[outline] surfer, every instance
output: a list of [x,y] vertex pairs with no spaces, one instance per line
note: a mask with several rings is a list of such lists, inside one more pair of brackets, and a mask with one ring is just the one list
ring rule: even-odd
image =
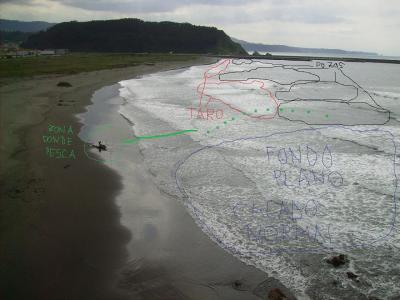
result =
[[98,143],[98,146],[94,145],[91,146],[94,147],[98,149],[100,153],[103,149],[103,151],[107,151],[107,149],[106,145],[102,144],[102,143],[100,140]]

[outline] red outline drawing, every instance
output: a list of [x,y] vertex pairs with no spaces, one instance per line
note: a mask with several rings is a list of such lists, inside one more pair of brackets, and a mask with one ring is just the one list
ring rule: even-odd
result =
[[[260,119],[272,119],[278,114],[279,104],[277,99],[273,95],[271,91],[265,87],[265,83],[263,81],[255,79],[253,80],[220,80],[219,75],[223,74],[232,63],[232,59],[224,59],[206,70],[203,75],[203,80],[197,87],[197,92],[199,100],[198,111],[202,112],[207,111],[209,103],[213,101],[220,102],[224,104],[233,110],[239,113],[242,113],[251,118]],[[260,89],[266,92],[266,96],[270,98],[266,101],[270,101],[272,100],[275,107],[274,111],[268,114],[252,114],[245,112],[231,104],[228,103],[222,99],[217,98],[205,93],[206,85],[210,85],[212,84],[216,85],[229,84],[233,83],[239,83],[244,85],[259,84]],[[204,109],[202,109],[203,102],[204,98],[207,98],[207,102],[205,105]],[[216,72],[217,68],[222,68],[222,69]]]

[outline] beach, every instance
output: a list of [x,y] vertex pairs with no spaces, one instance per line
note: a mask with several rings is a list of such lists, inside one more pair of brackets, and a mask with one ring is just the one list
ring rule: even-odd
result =
[[[0,87],[1,101],[1,183],[0,224],[1,298],[10,299],[296,299],[396,299],[399,290],[396,286],[399,236],[396,230],[398,105],[397,66],[392,64],[342,63],[333,68],[320,67],[324,62],[304,62],[199,58],[190,60],[149,63],[129,67],[66,75],[56,75],[3,81]],[[90,145],[107,145],[107,151],[100,151]],[[386,74],[379,77],[363,74]]]
[[[131,176],[131,186],[137,188],[135,198],[139,224],[157,210],[160,215],[157,222],[167,230],[155,236],[151,227],[145,233],[147,240],[132,244],[132,234],[120,221],[120,209],[115,201],[124,185],[120,176],[103,164],[86,156],[83,150],[84,146],[78,135],[82,126],[76,115],[85,111],[85,107],[90,104],[94,92],[106,86],[112,86],[120,81],[160,71],[213,62],[208,57],[188,62],[170,62],[62,76],[53,76],[20,80],[0,86],[1,102],[1,223],[1,297],[5,299],[240,299],[257,299],[265,297],[272,287],[278,287],[290,294],[283,286],[263,272],[240,261],[220,248],[199,229],[181,204],[159,190],[152,182],[148,173],[144,172],[139,148],[131,149],[136,168]],[[42,137],[52,132],[55,127],[65,137],[70,138],[63,147],[67,151],[55,153]],[[119,129],[114,132],[122,137],[129,132],[129,124],[120,119],[111,121]],[[69,82],[72,87],[58,87],[58,82]],[[129,260],[132,256],[131,249],[136,258]]]

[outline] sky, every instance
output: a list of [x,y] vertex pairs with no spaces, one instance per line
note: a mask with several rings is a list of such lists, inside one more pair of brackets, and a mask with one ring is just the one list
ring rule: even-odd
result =
[[332,48],[374,52],[385,55],[400,56],[400,0],[250,0],[92,0],[0,0],[0,18],[27,21],[37,21],[60,22],[73,20],[82,21],[101,19],[113,19],[131,17],[139,18],[148,21],[166,21],[187,22],[198,25],[214,26],[225,31],[229,36],[252,42],[256,42],[268,44],[280,44],[303,47],[324,48]]

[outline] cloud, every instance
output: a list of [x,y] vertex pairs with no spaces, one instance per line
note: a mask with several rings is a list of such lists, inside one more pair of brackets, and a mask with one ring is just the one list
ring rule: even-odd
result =
[[299,7],[295,7],[297,8],[287,9],[275,8],[269,11],[267,15],[271,20],[294,23],[293,22],[316,24],[328,24],[345,22],[346,20],[345,18],[337,15],[332,14],[323,9],[316,8],[312,9],[305,8]]
[[40,20],[52,22],[59,22],[73,20],[83,21],[101,19],[111,19],[133,17],[151,21],[165,21],[188,22],[192,24],[214,26],[239,39],[270,44],[284,44],[298,46],[324,48],[341,48],[351,50],[363,50],[387,54],[395,54],[400,55],[400,40],[393,38],[398,35],[400,6],[400,0],[385,0],[383,5],[381,0],[225,0],[83,0],[0,0],[0,17],[9,19],[26,20]]
[[284,4],[276,2],[278,0],[265,0],[254,3],[254,1],[250,4],[234,6],[227,6],[214,4],[213,6],[205,5],[201,5],[181,7],[172,12],[167,12],[151,15],[153,21],[162,18],[172,18],[176,20],[187,22],[220,26],[223,25],[235,25],[239,24],[248,25],[253,23],[278,21],[284,23],[289,23],[294,25],[299,23],[306,24],[336,24],[348,22],[347,17],[343,15],[333,7],[322,6],[318,4],[310,5],[301,5],[291,0],[281,0]]
[[[126,14],[142,14],[146,15],[153,14],[150,18],[166,16],[182,15],[182,11],[187,13],[186,18],[188,22],[194,22],[204,20],[216,22],[216,24],[239,23],[253,23],[262,20],[278,20],[284,22],[296,22],[317,24],[342,22],[345,19],[331,13],[333,11],[328,12],[326,3],[322,5],[309,0],[296,1],[292,0],[0,0],[0,3],[6,3],[22,5],[38,5],[46,3],[51,3],[67,7],[76,8],[87,11]],[[327,0],[319,0],[323,2]]]
[[169,12],[173,11],[180,7],[200,5],[217,6],[235,6],[255,2],[248,0],[162,0],[164,1],[156,0],[96,0],[92,1],[88,0],[51,0],[62,4],[87,10],[102,11],[127,12],[134,13],[146,13]]

